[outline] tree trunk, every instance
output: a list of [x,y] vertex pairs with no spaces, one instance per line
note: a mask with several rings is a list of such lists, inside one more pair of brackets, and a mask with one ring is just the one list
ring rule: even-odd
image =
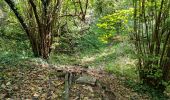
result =
[[[30,12],[32,8],[33,13],[32,14],[34,15],[36,22],[35,24],[34,22],[34,26],[30,25],[32,26],[29,26],[24,19],[22,15],[17,8],[14,2],[15,1],[9,0],[5,0],[5,1],[9,6],[12,10],[19,21],[21,25],[25,31],[29,39],[30,43],[31,44],[33,53],[35,57],[41,57],[45,59],[48,59],[49,55],[51,50],[50,49],[52,43],[51,30],[52,32],[51,27],[51,22],[49,22],[49,19],[53,19],[49,17],[47,17],[46,12],[46,5],[44,9],[43,10],[43,14],[45,11],[45,15],[42,16],[42,18],[38,16],[37,7],[34,1],[33,3],[33,0],[29,0],[30,6],[31,7]],[[31,30],[31,28],[29,27],[35,27],[38,26],[37,28],[37,32],[36,30]],[[58,7],[59,3],[60,4],[58,1],[55,7]],[[55,8],[53,12],[57,11],[56,10]],[[43,4],[45,3],[47,2],[43,2]]]
[[30,41],[32,46],[32,50],[35,57],[41,57],[45,59],[48,59],[51,49],[50,47],[51,47],[52,42],[51,38],[52,40],[51,35],[50,33],[46,34],[44,34],[46,33],[42,34],[42,37],[34,39],[35,38],[30,38]]
[[41,44],[41,48],[40,52],[41,50],[41,55],[39,55],[45,59],[47,59],[49,56],[51,49],[52,48],[50,48],[52,43],[51,42],[52,37],[51,39],[51,33],[49,32],[46,34],[47,33],[43,34],[43,38],[41,38],[41,42],[40,46]]

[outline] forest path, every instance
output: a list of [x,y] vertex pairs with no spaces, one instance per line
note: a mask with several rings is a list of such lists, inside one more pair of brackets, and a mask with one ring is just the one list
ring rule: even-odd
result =
[[129,100],[129,99],[133,100],[137,99],[140,100],[147,99],[147,97],[143,97],[134,92],[123,85],[119,79],[116,76],[110,75],[106,72],[102,70],[95,69],[89,68],[83,68],[80,66],[68,66],[62,65],[58,66],[54,65],[50,65],[45,63],[37,63],[29,61],[25,61],[21,63],[23,64],[19,64],[15,66],[10,66],[2,68],[2,72],[5,76],[1,78],[0,97],[5,100],[10,97],[10,100],[26,100],[24,99],[31,100],[64,100],[62,99],[69,100],[82,100]]

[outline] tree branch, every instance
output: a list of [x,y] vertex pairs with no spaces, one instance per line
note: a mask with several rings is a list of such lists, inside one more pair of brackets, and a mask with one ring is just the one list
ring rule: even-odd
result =
[[61,2],[61,0],[57,0],[57,3],[54,7],[52,14],[54,14],[55,13],[58,8],[59,10],[59,6]]
[[23,18],[16,7],[13,1],[11,0],[5,0],[5,1],[9,6],[12,10],[19,21],[26,33],[28,37],[30,36],[28,27],[26,23],[25,23]]
[[39,29],[41,26],[41,25],[38,15],[37,11],[36,6],[32,0],[29,0],[29,2],[31,5],[33,9],[34,15],[37,22]]

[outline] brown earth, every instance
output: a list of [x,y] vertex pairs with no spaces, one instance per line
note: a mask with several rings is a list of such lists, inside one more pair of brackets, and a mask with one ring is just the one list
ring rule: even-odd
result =
[[[149,99],[148,96],[143,96],[138,94],[132,90],[124,86],[122,83],[116,76],[108,74],[108,73],[102,70],[86,68],[84,68],[80,66],[66,66],[62,65],[58,66],[46,64],[40,64],[28,61],[26,61],[18,65],[14,66],[10,66],[2,68],[2,72],[3,76],[0,81],[1,84],[0,89],[0,100],[60,100],[64,99],[67,100],[69,97],[69,100],[145,100]],[[81,77],[85,77],[83,76],[88,76],[89,78],[89,83],[85,81],[84,83],[82,82],[77,82],[76,80]],[[96,79],[90,83],[90,82],[90,78]],[[65,76],[69,74],[69,77]]]

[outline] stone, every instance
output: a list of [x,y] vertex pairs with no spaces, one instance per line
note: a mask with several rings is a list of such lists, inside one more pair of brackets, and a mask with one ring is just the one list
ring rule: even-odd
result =
[[84,75],[80,77],[76,80],[76,83],[85,84],[96,85],[96,78],[93,77],[88,75]]
[[11,85],[11,82],[7,82],[6,84],[7,86]]
[[1,88],[5,89],[7,87],[3,84],[2,83]]

